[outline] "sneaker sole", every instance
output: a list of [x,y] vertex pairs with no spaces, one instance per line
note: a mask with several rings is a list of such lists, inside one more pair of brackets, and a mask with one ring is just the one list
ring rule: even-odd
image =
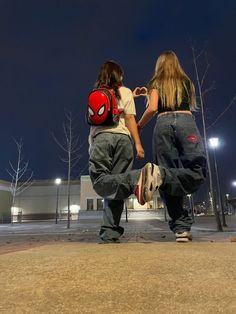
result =
[[142,176],[141,189],[139,185],[137,188],[138,190],[139,188],[138,192],[136,196],[140,205],[145,205],[146,202],[145,201],[143,196],[144,194],[145,181],[144,183],[145,175],[145,169],[140,170],[142,171]]
[[181,243],[185,243],[190,242],[193,241],[188,238],[176,238],[176,242]]
[[192,241],[192,237],[191,233],[187,232],[182,233],[184,234],[177,234],[176,237],[176,242],[188,242]]
[[120,244],[120,240],[119,239],[115,240],[106,240],[100,239],[98,242],[98,244]]

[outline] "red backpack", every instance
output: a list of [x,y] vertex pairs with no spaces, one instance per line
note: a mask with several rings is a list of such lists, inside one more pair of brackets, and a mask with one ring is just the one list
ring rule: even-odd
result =
[[95,89],[89,93],[88,97],[87,112],[86,117],[87,115],[87,121],[89,125],[93,125],[98,126],[102,125],[107,126],[113,126],[118,124],[120,116],[121,111],[117,108],[117,100],[115,94],[115,92],[111,89],[106,88],[102,87],[102,88]]

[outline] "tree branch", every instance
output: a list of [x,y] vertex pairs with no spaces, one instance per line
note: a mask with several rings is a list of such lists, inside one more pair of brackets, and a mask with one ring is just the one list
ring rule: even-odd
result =
[[206,128],[208,129],[214,126],[222,117],[230,108],[232,106],[236,100],[236,95],[234,95],[229,104],[221,114],[219,115],[218,116],[214,122],[209,126]]

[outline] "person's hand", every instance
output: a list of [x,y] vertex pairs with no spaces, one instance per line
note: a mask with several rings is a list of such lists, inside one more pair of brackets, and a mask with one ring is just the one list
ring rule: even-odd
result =
[[147,96],[147,88],[145,87],[136,87],[133,91],[133,97]]
[[144,150],[141,144],[137,144],[136,147],[136,158],[139,159],[143,159],[145,154]]

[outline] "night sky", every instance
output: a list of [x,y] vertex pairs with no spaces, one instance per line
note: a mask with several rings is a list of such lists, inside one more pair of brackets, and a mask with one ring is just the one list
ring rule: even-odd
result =
[[[191,48],[192,44],[198,52],[205,50],[210,66],[205,83],[205,89],[215,82],[215,89],[205,98],[206,123],[209,127],[227,106],[236,93],[235,75],[236,69],[236,0],[218,1],[214,0],[196,1],[126,1],[34,0],[0,0],[0,101],[2,110],[0,128],[0,142],[1,146],[0,163],[0,179],[10,179],[6,171],[9,159],[14,162],[16,155],[16,149],[13,139],[22,137],[24,142],[24,155],[34,173],[34,179],[52,179],[58,176],[66,177],[66,166],[58,159],[61,152],[52,137],[51,132],[55,133],[58,138],[62,138],[62,124],[65,119],[65,110],[71,110],[76,119],[81,145],[81,159],[73,174],[74,179],[81,174],[88,174],[87,138],[89,130],[84,117],[87,95],[93,86],[100,66],[104,62],[112,59],[121,64],[125,72],[124,84],[130,88],[145,85],[153,73],[156,60],[159,54],[166,50],[172,50],[176,52],[184,68],[196,84]],[[236,179],[235,157],[236,153],[235,138],[236,104],[233,104],[217,123],[208,129],[208,136],[218,136],[222,142],[216,153],[222,189],[228,193],[233,193],[231,182]],[[155,121],[153,120],[142,133],[143,145],[146,152],[146,160],[152,160],[151,145],[152,129]],[[138,99],[136,103],[138,118],[145,108],[144,99]],[[204,53],[199,59],[199,69],[202,74],[206,67]],[[197,112],[196,119],[200,130],[202,130],[201,115]],[[145,161],[136,162],[135,167],[142,167]]]

